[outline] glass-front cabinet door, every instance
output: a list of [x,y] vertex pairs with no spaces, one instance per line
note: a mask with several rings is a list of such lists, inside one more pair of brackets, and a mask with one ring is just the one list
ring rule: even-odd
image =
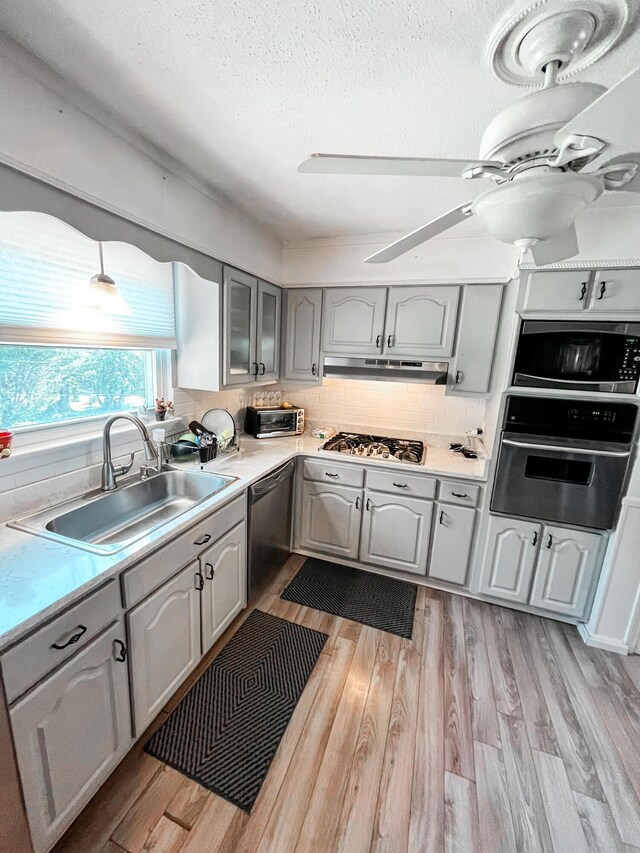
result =
[[224,303],[223,326],[224,356],[224,385],[240,385],[254,382],[259,371],[256,349],[258,286],[258,280],[234,268],[224,267]]
[[258,381],[276,381],[279,377],[280,344],[281,305],[282,291],[276,286],[259,280],[258,286],[257,331],[257,345]]

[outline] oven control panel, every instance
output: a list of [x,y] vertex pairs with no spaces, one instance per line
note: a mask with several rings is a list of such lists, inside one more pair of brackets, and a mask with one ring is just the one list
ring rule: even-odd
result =
[[617,381],[632,381],[640,378],[640,339],[633,337],[626,339],[622,353],[622,357],[617,370]]
[[612,409],[601,407],[595,407],[591,409],[570,408],[567,413],[567,417],[570,422],[602,424],[611,424],[615,422],[616,416],[616,412]]

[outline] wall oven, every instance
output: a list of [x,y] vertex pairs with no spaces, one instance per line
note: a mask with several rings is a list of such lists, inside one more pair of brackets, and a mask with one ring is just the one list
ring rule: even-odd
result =
[[513,381],[514,386],[549,388],[603,392],[636,393],[640,373],[640,323],[574,321],[548,321],[528,320],[523,322],[517,348]]
[[511,395],[507,401],[490,510],[506,514],[601,529],[612,529],[618,512],[630,459],[637,412],[636,404],[615,402],[600,405],[592,401],[551,398],[545,399]]

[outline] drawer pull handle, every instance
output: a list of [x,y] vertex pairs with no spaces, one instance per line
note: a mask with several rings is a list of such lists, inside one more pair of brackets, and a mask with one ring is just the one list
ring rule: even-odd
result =
[[465,499],[469,499],[469,495],[465,493],[459,493],[452,491],[451,494],[456,497],[459,498]]
[[58,650],[62,650],[78,642],[81,638],[87,631],[87,627],[83,625],[79,625],[74,631],[70,637],[65,641],[67,642],[59,643],[60,642],[53,643],[51,647]]
[[114,655],[114,659],[119,662],[123,662],[126,661],[127,653],[127,649],[123,641],[116,639],[114,641],[114,645],[116,652]]
[[407,484],[400,484],[393,482],[394,487],[405,489],[409,487],[408,486]]
[[195,574],[195,586],[196,590],[201,591],[204,589],[204,578],[201,572],[197,571]]
[[549,537],[547,545],[547,549],[551,549],[552,545],[553,538],[551,534],[549,534]]
[[587,282],[582,282],[581,287],[581,291],[579,299],[579,301],[583,301],[586,295],[587,289]]
[[207,580],[213,580],[215,572],[213,565],[210,563],[205,563],[205,576]]
[[204,536],[199,539],[194,541],[195,546],[196,545],[201,545],[206,544],[210,541],[211,537],[212,539],[211,534],[205,534]]
[[339,478],[339,474],[335,473],[333,473],[325,472],[325,476],[329,477],[330,478]]
[[607,282],[602,282],[600,290],[600,293],[598,297],[598,300],[602,300],[606,292],[607,284]]

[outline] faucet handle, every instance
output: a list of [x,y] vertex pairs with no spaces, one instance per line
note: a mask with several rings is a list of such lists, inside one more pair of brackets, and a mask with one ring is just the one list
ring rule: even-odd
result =
[[135,456],[134,451],[130,455],[130,459],[127,465],[118,466],[114,466],[114,472],[115,476],[121,476],[129,472],[132,468]]

